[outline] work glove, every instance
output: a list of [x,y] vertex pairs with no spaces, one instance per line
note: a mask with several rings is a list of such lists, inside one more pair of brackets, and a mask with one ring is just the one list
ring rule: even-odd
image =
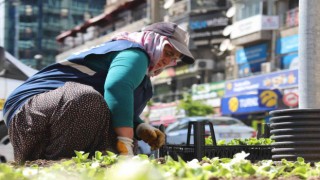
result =
[[165,134],[163,133],[158,129],[146,123],[142,123],[138,125],[136,129],[136,135],[151,146],[151,150],[155,150],[160,148],[165,142]]
[[132,156],[134,155],[133,150],[133,140],[129,138],[120,136],[118,136],[117,139],[118,139],[117,144],[117,149],[120,155],[125,155]]

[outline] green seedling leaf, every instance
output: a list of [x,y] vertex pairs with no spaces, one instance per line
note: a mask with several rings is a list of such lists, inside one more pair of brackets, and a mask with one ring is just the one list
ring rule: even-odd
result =
[[97,151],[96,150],[94,159],[98,160],[102,160],[103,159],[102,154],[102,152],[98,151]]

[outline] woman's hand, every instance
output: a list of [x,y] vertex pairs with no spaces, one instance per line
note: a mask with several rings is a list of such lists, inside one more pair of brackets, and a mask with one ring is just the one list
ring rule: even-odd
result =
[[117,149],[120,155],[127,155],[132,156],[134,155],[133,150],[133,128],[129,127],[118,127],[120,128],[115,128],[115,131],[117,135]]
[[136,130],[136,133],[139,138],[140,136],[140,138],[151,146],[151,150],[155,150],[160,148],[160,147],[164,145],[165,141],[165,134],[158,129],[146,123],[142,123],[140,124],[139,124]]
[[118,136],[117,139],[118,139],[117,144],[117,149],[120,155],[125,155],[132,156],[134,155],[133,150],[133,140],[129,138],[125,137]]

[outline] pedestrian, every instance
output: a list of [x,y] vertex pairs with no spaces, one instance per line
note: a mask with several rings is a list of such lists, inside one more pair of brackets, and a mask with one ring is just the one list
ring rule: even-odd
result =
[[142,31],[118,34],[109,41],[91,49],[76,53],[72,55],[64,61],[50,65],[41,70],[12,92],[4,106],[4,119],[8,128],[10,140],[14,150],[14,158],[16,162],[22,163],[28,160],[44,159],[53,160],[73,157],[74,150],[92,153],[99,151],[111,150],[122,155],[133,155],[133,139],[143,140],[151,146],[152,150],[160,148],[164,143],[165,135],[159,130],[141,120],[139,116],[152,96],[152,89],[150,77],[158,75],[164,68],[176,65],[178,59],[191,65],[195,60],[188,49],[189,34],[175,24],[167,22],[160,22],[145,27]]

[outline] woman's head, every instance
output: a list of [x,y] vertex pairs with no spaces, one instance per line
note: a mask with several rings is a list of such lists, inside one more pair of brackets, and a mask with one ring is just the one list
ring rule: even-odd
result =
[[188,32],[184,30],[176,24],[175,23],[167,22],[158,22],[143,28],[143,31],[149,31],[154,32],[166,37],[170,44],[171,45],[178,51],[182,54],[181,61],[182,61],[188,64],[192,64],[195,61],[193,56],[189,49],[189,36]]
[[174,66],[178,63],[177,62],[181,57],[181,53],[174,48],[171,44],[165,44],[161,54],[160,58],[157,63],[154,67],[154,69],[155,71],[161,69],[163,69],[167,67]]
[[[150,62],[148,70],[148,75],[153,76],[158,75],[161,71],[167,67],[176,65],[176,60],[180,59],[184,62],[190,64],[194,63],[194,59],[188,48],[189,37],[188,33],[175,24],[166,22],[162,22],[160,23],[156,23],[146,27],[140,32],[128,33],[123,33],[118,35],[113,38],[113,40],[118,40],[123,39],[135,42],[141,45],[150,57]],[[170,63],[168,62],[170,58]]]

